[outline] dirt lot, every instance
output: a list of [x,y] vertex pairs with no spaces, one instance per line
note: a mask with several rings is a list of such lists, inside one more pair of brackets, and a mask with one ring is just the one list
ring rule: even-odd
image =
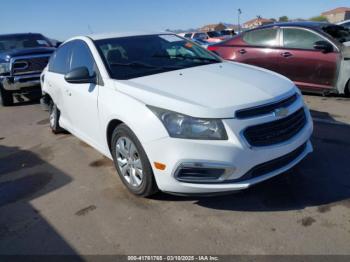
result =
[[151,199],[139,199],[128,193],[116,175],[111,161],[104,158],[99,153],[71,135],[54,135],[49,131],[47,115],[38,104],[22,104],[7,108],[0,108],[0,254],[214,254],[350,254],[350,100],[334,97],[304,96],[316,120],[313,141],[315,152],[298,167],[286,174],[243,192],[231,195],[211,198],[186,198],[160,194]]

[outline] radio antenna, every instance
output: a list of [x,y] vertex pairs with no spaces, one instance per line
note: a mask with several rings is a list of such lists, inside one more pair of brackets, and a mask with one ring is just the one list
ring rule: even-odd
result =
[[88,29],[92,35],[94,33],[90,25],[88,25]]

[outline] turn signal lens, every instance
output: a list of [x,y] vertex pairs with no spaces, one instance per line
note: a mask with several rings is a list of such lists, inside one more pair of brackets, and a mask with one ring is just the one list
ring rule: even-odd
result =
[[156,169],[161,170],[162,170],[162,171],[166,169],[166,165],[158,162],[154,162],[154,165]]

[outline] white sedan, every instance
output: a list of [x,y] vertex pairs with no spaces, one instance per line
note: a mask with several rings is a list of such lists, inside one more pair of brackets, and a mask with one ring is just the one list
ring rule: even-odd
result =
[[41,77],[44,99],[49,106],[51,130],[55,133],[67,130],[113,160],[118,173],[125,186],[133,193],[140,196],[149,196],[159,190],[176,194],[206,194],[223,193],[244,189],[282,173],[296,165],[312,151],[310,140],[313,128],[311,117],[300,93],[293,83],[281,75],[262,69],[242,64],[224,61],[215,55],[192,42],[173,34],[114,34],[76,37],[67,41],[58,48]]

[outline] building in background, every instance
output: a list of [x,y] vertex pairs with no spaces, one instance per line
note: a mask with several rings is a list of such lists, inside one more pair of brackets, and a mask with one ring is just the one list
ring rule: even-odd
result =
[[200,28],[200,31],[204,32],[217,31],[221,31],[227,29],[227,26],[223,23],[219,23],[217,24],[212,24],[206,25]]
[[243,28],[246,29],[252,29],[261,26],[269,24],[274,23],[274,21],[270,19],[267,19],[260,17],[253,19],[243,24]]
[[342,21],[350,19],[350,8],[346,7],[340,7],[335,9],[322,13],[322,16],[326,17],[330,23],[335,23],[342,22]]

